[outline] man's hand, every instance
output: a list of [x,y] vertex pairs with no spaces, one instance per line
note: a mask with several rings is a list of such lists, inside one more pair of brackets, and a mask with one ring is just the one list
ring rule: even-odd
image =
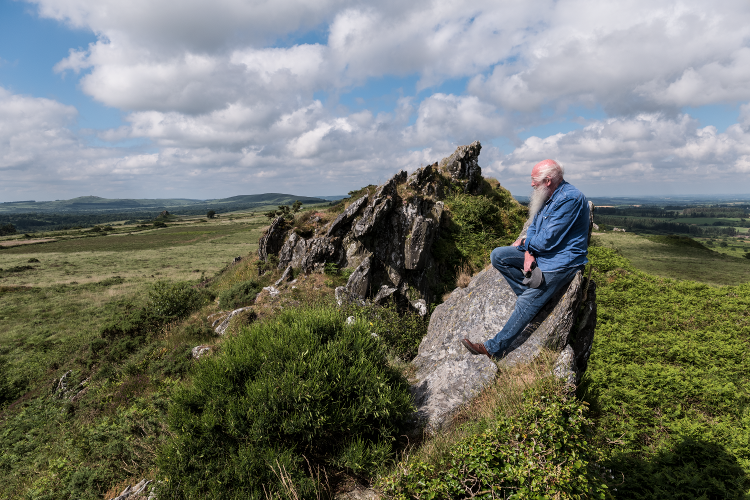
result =
[[524,273],[531,271],[531,267],[532,265],[535,261],[535,257],[533,256],[527,251],[526,253],[525,251],[524,268]]
[[517,247],[521,245],[524,241],[524,238],[519,238],[513,243],[512,244],[513,247]]

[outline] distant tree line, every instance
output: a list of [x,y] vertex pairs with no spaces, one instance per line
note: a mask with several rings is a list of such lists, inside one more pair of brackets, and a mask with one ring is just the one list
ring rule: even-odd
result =
[[682,215],[684,217],[709,217],[716,218],[720,217],[727,218],[744,218],[748,216],[745,210],[741,208],[717,207],[697,207],[695,208],[687,208],[683,210]]
[[618,208],[610,207],[596,207],[596,215],[609,216],[655,218],[665,218],[669,219],[686,218],[744,218],[748,217],[747,210],[743,207],[711,207],[707,206],[689,207],[681,207],[669,206],[664,208],[653,206],[648,206],[644,207],[622,207]]
[[614,227],[624,228],[630,231],[634,231],[638,230],[672,234],[688,234],[692,236],[734,236],[738,233],[734,227],[702,226],[671,221],[666,221],[662,219],[645,218],[641,219],[624,217],[619,217],[600,215],[598,209],[595,213],[595,220],[597,224]]
[[11,234],[15,234],[16,232],[16,227],[11,223],[6,223],[8,224],[0,225],[0,236],[10,235]]

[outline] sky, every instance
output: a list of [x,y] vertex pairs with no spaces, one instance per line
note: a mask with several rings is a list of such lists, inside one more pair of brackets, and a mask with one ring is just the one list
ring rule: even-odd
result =
[[0,0],[0,201],[66,199],[87,194],[111,198],[216,198],[270,192],[310,195],[336,195],[384,181],[401,169],[412,171],[449,155],[457,146],[479,140],[483,146],[479,161],[484,175],[496,178],[515,195],[527,195],[532,165],[549,157],[564,165],[566,179],[590,196],[750,194],[750,3],[745,0],[621,0],[615,1],[545,0],[409,0],[209,0]]

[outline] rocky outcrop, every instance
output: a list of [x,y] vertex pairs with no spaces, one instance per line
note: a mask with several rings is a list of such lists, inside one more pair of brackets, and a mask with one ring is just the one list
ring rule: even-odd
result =
[[446,169],[450,174],[453,180],[464,184],[464,192],[470,193],[474,193],[479,186],[481,179],[481,169],[478,164],[477,160],[481,149],[480,141],[476,141],[471,144],[466,146],[460,146],[451,156],[444,159],[440,162],[439,167]]
[[209,316],[207,320],[212,321],[212,327],[214,328],[217,335],[223,335],[229,326],[231,319],[237,315],[247,311],[252,311],[252,307],[248,306],[246,307],[239,308],[229,312],[222,312]]
[[482,180],[478,157],[482,145],[476,142],[470,145],[459,147],[452,155],[440,162],[418,169],[410,175],[402,170],[378,188],[358,196],[329,224],[308,232],[287,230],[284,234],[283,226],[275,221],[259,243],[259,256],[265,260],[278,245],[279,269],[293,268],[306,273],[323,271],[326,264],[334,264],[340,269],[349,268],[354,270],[345,286],[335,294],[339,300],[357,300],[368,299],[380,304],[393,300],[403,308],[411,307],[421,313],[426,313],[426,303],[434,301],[432,287],[440,281],[431,248],[439,233],[445,205],[440,200],[447,186],[473,192]]
[[268,229],[261,237],[259,241],[258,251],[258,255],[261,260],[265,262],[271,254],[277,254],[283,245],[286,232],[286,224],[283,215],[275,218]]

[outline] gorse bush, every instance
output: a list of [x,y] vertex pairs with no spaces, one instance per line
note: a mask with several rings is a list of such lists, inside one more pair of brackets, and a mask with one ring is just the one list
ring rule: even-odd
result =
[[249,305],[253,303],[257,294],[262,290],[262,285],[258,282],[254,280],[249,280],[234,285],[230,288],[223,291],[219,294],[219,306],[223,309],[227,310],[231,309],[235,309]]
[[391,453],[391,447],[406,418],[413,411],[406,381],[387,364],[383,344],[361,323],[347,325],[343,313],[330,306],[320,306],[283,311],[271,320],[246,326],[238,336],[227,340],[219,354],[197,364],[191,383],[175,393],[168,420],[175,437],[159,455],[158,464],[167,480],[159,493],[166,498],[262,498],[289,494],[290,486],[299,498],[314,498],[323,488],[314,476],[321,467],[329,470],[339,468],[361,471],[382,463]]
[[512,417],[502,416],[484,432],[473,435],[450,447],[439,464],[433,464],[417,459],[399,468],[391,475],[382,479],[381,484],[387,497],[402,500],[415,498],[434,499],[495,498],[516,499],[561,499],[606,498],[606,487],[590,466],[593,450],[587,436],[588,420],[585,407],[580,401],[562,394],[544,396],[530,390],[524,394],[524,402],[518,413]]
[[153,285],[149,293],[150,305],[155,315],[167,319],[179,319],[184,317],[210,300],[209,292],[196,290],[190,283],[184,282],[179,282],[173,283],[166,281],[159,281]]

